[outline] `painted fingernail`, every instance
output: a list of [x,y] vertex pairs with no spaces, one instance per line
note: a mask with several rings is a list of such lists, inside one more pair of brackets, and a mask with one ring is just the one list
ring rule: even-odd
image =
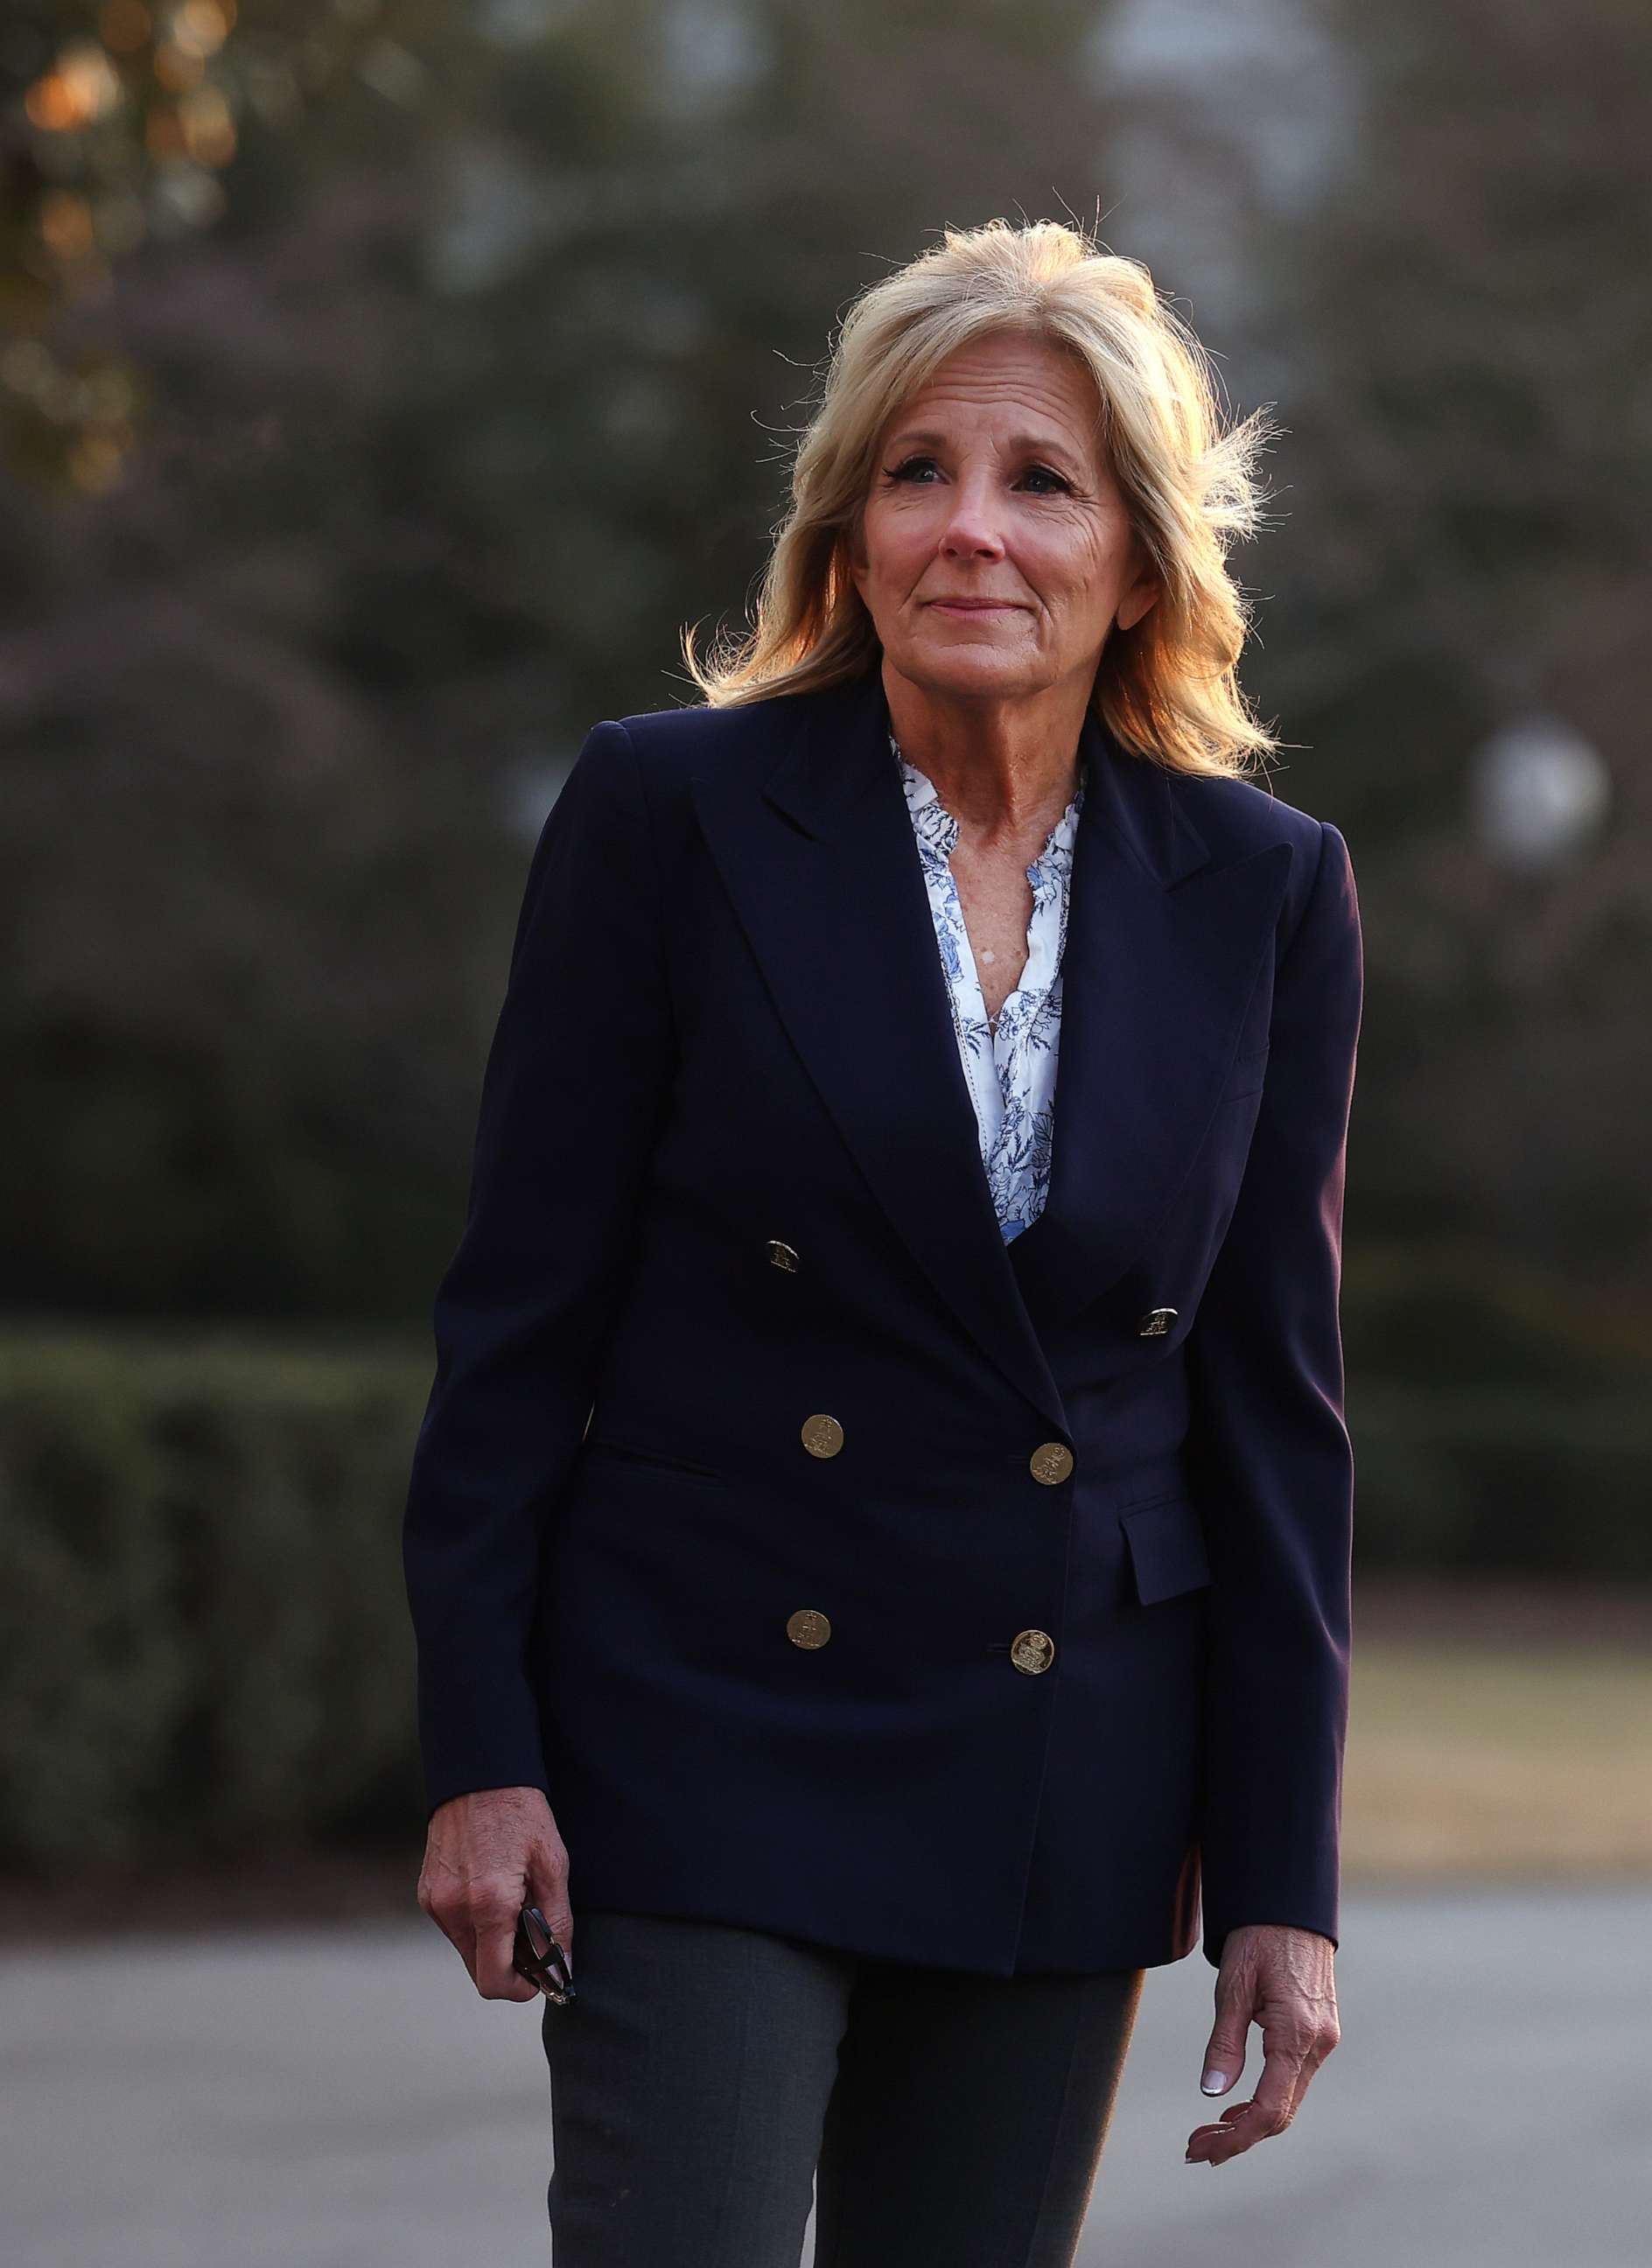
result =
[[1213,2067],[1206,2071],[1201,2082],[1201,2091],[1208,2095],[1216,2095],[1223,2091],[1228,2084],[1228,2074]]

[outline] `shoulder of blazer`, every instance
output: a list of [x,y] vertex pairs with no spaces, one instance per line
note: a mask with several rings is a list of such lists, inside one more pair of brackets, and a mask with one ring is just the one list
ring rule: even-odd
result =
[[1220,865],[1240,862],[1284,844],[1290,852],[1289,871],[1280,902],[1277,933],[1283,947],[1295,938],[1315,891],[1335,832],[1324,821],[1281,799],[1251,777],[1213,777],[1173,773],[1173,792]]
[[756,791],[791,747],[811,718],[852,696],[852,688],[844,684],[723,706],[702,704],[627,715],[612,722],[627,735],[658,844],[669,864],[698,836],[695,783]]
[[1282,843],[1290,845],[1299,863],[1305,856],[1310,869],[1318,862],[1323,837],[1322,821],[1280,798],[1250,777],[1219,777],[1171,773],[1172,791],[1217,858],[1225,861],[1243,858]]
[[726,706],[693,705],[627,715],[609,722],[626,734],[657,837],[663,843],[682,843],[693,830],[693,780],[704,777],[744,777],[756,783],[778,755],[820,695],[805,693]]
[[696,705],[631,714],[616,720],[624,730],[651,779],[664,781],[674,774],[682,777],[732,764],[743,767],[761,762],[820,696],[805,693],[726,706]]

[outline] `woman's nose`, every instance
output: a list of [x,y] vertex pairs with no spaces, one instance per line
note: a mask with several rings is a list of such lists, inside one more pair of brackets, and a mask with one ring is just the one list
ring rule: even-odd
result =
[[970,512],[954,512],[940,544],[950,558],[995,558],[1003,549],[1003,538],[990,521]]
[[942,536],[942,549],[948,556],[996,556],[1003,553],[1003,539],[985,499],[961,490],[956,494],[955,507]]

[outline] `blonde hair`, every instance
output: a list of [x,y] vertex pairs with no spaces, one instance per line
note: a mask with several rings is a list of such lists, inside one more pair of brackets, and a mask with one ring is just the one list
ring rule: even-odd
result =
[[1097,671],[1093,705],[1121,745],[1174,770],[1235,774],[1282,745],[1255,719],[1235,676],[1250,623],[1249,608],[1226,564],[1228,543],[1263,525],[1255,460],[1274,434],[1262,409],[1224,430],[1214,373],[1206,350],[1159,293],[1145,264],[1106,253],[1080,231],[1049,221],[1017,226],[998,218],[971,230],[946,229],[942,241],[862,291],[841,324],[816,407],[793,458],[790,508],[777,526],[748,636],[721,637],[709,659],[698,656],[693,628],[682,632],[687,670],[711,705],[726,706],[822,688],[863,673],[881,650],[872,620],[848,571],[848,549],[869,490],[878,442],[890,416],[959,347],[995,333],[1032,335],[1076,355],[1093,376],[1101,404],[1100,441],[1160,595],[1132,628],[1110,631]]

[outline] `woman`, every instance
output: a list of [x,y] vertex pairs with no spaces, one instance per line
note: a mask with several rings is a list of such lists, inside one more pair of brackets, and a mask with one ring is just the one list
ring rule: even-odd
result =
[[468,1226],[437,1299],[438,1373],[415,1457],[406,1532],[431,1821],[420,1896],[490,1999],[533,1996],[510,1963],[518,1909],[534,1900],[577,1965],[577,1999],[543,2010],[556,2143],[549,2203],[557,2268],[776,2268],[796,2262],[816,2173],[820,2268],[1045,2268],[1072,2260],[1147,1967],[1203,1948],[1218,1972],[1204,2089],[1230,2092],[1257,2021],[1265,2055],[1256,2095],[1193,2132],[1187,2161],[1219,2166],[1287,2125],[1337,2033],[1333,1976],[1352,1484],[1338,1314],[1343,1170],[1362,983],[1356,897],[1343,837],[1243,775],[1274,743],[1247,712],[1233,672],[1246,628],[1224,545],[1257,523],[1257,419],[1222,433],[1205,357],[1139,268],[1061,226],[993,225],[946,239],[862,295],[843,326],[746,647],[692,666],[707,703],[595,727],[536,847],[483,1092]]

